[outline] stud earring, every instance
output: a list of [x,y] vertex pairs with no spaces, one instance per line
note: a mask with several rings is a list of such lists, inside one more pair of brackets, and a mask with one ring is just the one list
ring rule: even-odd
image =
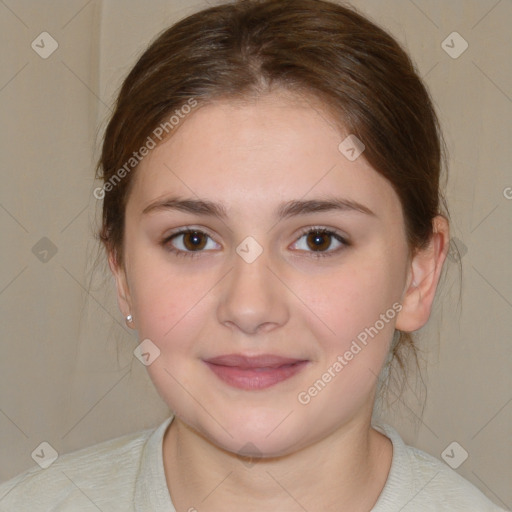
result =
[[126,321],[127,323],[131,323],[133,322],[133,318],[131,314],[130,314],[126,316]]

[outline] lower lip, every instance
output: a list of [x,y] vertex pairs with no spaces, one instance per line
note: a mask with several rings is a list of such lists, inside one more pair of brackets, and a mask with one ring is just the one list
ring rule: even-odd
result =
[[304,369],[308,362],[302,361],[292,365],[275,368],[259,369],[242,369],[238,367],[216,365],[205,361],[208,367],[222,380],[231,386],[239,389],[248,390],[259,390],[268,388],[292,377]]

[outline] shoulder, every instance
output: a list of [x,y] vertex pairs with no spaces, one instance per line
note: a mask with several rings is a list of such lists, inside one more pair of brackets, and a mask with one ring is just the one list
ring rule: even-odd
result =
[[413,477],[417,494],[416,502],[428,502],[431,507],[434,503],[439,510],[473,510],[495,512],[502,510],[495,505],[476,487],[443,462],[418,449],[407,446],[408,460],[404,462],[405,467],[409,468]]
[[152,433],[151,429],[126,435],[66,454],[60,456],[46,470],[36,466],[5,482],[0,485],[0,510],[21,512],[26,511],[36,512],[41,511],[88,511],[129,510],[133,503],[133,493],[141,456],[144,445]]
[[498,512],[503,510],[494,504],[478,489],[446,464],[434,457],[416,448],[406,445],[396,431],[388,425],[381,425],[376,428],[389,438],[393,444],[393,457],[391,467],[386,484],[373,512],[384,512],[388,510],[396,510],[399,504],[399,510],[415,512],[438,511],[460,511],[477,510],[483,512]]

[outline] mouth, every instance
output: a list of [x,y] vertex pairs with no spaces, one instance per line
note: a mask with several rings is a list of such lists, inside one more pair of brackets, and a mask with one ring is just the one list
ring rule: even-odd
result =
[[305,368],[309,362],[308,360],[289,358],[267,354],[256,356],[245,356],[236,354],[215,357],[203,361],[219,379],[231,386],[239,389],[248,390],[260,390],[268,388],[277,384],[294,376]]

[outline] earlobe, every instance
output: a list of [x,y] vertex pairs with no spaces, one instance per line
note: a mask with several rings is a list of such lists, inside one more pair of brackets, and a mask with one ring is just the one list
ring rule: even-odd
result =
[[406,287],[402,299],[402,309],[398,315],[395,329],[406,332],[412,332],[421,328],[428,320],[444,262],[448,251],[449,235],[449,227],[447,219],[440,215],[433,219],[433,234],[429,244],[426,248],[417,250],[410,262]]
[[115,250],[109,251],[108,260],[110,269],[115,279],[116,283],[117,298],[118,306],[126,320],[129,316],[132,321],[127,321],[127,325],[131,328],[133,328],[133,318],[131,314],[132,307],[125,269],[119,262]]

